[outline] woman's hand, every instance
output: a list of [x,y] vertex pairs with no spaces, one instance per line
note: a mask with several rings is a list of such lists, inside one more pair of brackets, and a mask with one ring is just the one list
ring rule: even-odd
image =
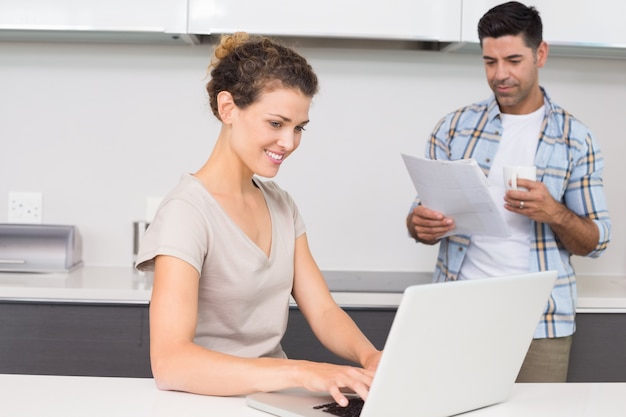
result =
[[372,370],[349,366],[303,361],[299,361],[298,367],[302,384],[303,387],[311,391],[322,392],[328,392],[339,405],[344,406],[348,406],[348,400],[342,391],[351,390],[366,401],[374,376],[374,371]]

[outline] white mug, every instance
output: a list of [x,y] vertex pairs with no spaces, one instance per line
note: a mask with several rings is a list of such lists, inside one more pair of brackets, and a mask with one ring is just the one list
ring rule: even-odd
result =
[[536,167],[531,165],[532,166],[505,166],[503,169],[504,184],[506,190],[518,190],[529,191],[524,187],[517,187],[517,179],[519,178],[531,180],[536,182]]

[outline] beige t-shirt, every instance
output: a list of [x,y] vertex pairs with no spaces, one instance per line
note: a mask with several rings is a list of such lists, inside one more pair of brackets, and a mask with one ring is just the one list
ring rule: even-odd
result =
[[149,271],[154,269],[154,258],[158,255],[167,255],[179,258],[196,268],[200,274],[197,327],[194,342],[209,349],[242,357],[285,357],[280,342],[287,326],[289,299],[293,284],[295,239],[305,232],[304,224],[292,198],[274,182],[253,179],[264,195],[272,221],[272,238],[269,258],[232,220],[197,178],[185,173],[177,186],[163,201],[141,242],[137,259],[137,269]]

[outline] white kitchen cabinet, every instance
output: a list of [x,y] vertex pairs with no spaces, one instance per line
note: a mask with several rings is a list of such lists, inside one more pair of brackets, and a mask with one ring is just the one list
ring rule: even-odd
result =
[[183,34],[187,32],[187,0],[0,0],[0,30],[11,31],[89,31],[112,32],[170,33]]
[[[550,46],[570,45],[575,46],[626,47],[626,25],[622,22],[626,12],[626,2],[615,0],[534,0],[523,2],[537,8],[543,21],[543,36]],[[472,43],[478,43],[477,27],[479,20],[490,8],[504,2],[501,0],[463,0],[462,26],[461,37],[463,42]]]
[[381,1],[363,0],[319,0],[315,2],[309,2],[286,0],[189,0],[189,12],[188,31],[194,34],[220,34],[241,31],[266,35],[335,38],[388,39],[439,41],[460,41],[461,0],[403,0],[386,3]]

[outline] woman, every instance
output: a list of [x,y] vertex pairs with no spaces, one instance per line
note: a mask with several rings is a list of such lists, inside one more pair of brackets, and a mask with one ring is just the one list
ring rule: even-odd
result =
[[[184,175],[179,184],[164,200],[143,239],[137,261],[139,270],[154,270],[154,284],[150,308],[151,360],[153,374],[160,389],[226,396],[296,387],[329,392],[340,405],[347,405],[347,400],[339,389],[347,388],[366,398],[380,355],[345,312],[336,305],[310,252],[303,222],[294,201],[272,181],[260,181],[257,176],[274,177],[282,163],[299,145],[308,117],[311,101],[318,88],[317,77],[305,59],[292,50],[265,38],[238,33],[221,39],[211,65],[211,78],[207,86],[212,111],[222,124],[214,149],[206,162],[196,173]],[[354,367],[287,359],[280,345],[286,327],[291,294],[319,340],[332,352],[363,367]]]

